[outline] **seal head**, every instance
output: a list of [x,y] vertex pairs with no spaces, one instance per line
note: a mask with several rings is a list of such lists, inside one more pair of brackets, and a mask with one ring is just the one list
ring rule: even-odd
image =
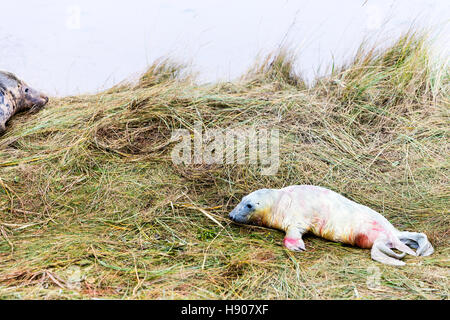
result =
[[261,189],[251,193],[243,198],[241,202],[230,212],[229,217],[234,221],[240,223],[247,223],[259,225],[263,225],[263,223],[266,219],[274,202],[273,193],[273,189]]
[[23,81],[19,79],[13,74],[9,72],[0,71],[0,132],[4,131],[5,127],[5,124],[15,113],[26,110],[37,111],[46,105],[49,99],[45,94],[31,87]]
[[38,110],[45,106],[49,100],[47,96],[41,92],[31,87],[23,81],[19,79],[13,74],[9,72],[0,71],[0,90],[4,95],[9,94],[14,101],[17,111],[30,110],[28,109]]

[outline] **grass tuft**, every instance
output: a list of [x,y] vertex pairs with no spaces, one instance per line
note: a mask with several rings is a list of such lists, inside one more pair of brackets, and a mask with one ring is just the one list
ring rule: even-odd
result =
[[243,80],[247,81],[249,86],[256,86],[271,85],[277,90],[282,90],[291,87],[304,88],[306,87],[305,83],[299,74],[295,70],[296,57],[293,51],[286,48],[282,48],[266,56],[262,60],[255,63],[243,77]]

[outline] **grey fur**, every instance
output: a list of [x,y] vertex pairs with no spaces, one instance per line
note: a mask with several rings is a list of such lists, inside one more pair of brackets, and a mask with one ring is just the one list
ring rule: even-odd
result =
[[2,133],[5,129],[7,121],[18,112],[32,109],[33,110],[39,110],[48,103],[48,97],[42,93],[32,88],[13,74],[5,71],[0,71],[0,133]]

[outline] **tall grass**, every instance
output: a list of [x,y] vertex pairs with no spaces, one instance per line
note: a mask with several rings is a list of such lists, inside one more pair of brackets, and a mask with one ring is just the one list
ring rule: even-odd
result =
[[[378,298],[444,299],[449,297],[449,198],[448,185],[449,163],[448,122],[449,102],[449,66],[431,68],[426,36],[409,32],[387,49],[361,48],[353,60],[307,87],[293,68],[294,61],[287,51],[277,52],[255,66],[238,81],[197,86],[181,65],[165,60],[157,61],[136,83],[120,85],[95,95],[56,98],[39,114],[21,114],[9,123],[7,133],[0,138],[0,298],[116,298],[281,299]],[[283,234],[274,230],[233,224],[225,217],[243,195],[263,187],[277,188],[292,184],[313,184],[328,187],[383,214],[399,229],[425,232],[435,247],[436,253],[426,258],[407,257],[407,267],[396,268],[378,264],[370,259],[369,251],[334,243],[311,236],[306,239],[306,253],[290,253],[281,246]],[[232,164],[216,165],[173,165],[170,154],[173,146],[172,131],[183,127],[193,132],[195,122],[201,122],[204,128],[233,128],[237,127],[274,128],[280,131],[280,168],[275,176],[262,176],[258,166]],[[372,267],[379,268],[379,284],[375,289],[366,283],[373,275]]]

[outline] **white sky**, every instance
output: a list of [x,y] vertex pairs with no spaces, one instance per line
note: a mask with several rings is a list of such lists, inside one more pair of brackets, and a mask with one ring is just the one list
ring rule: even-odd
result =
[[194,0],[190,1],[160,0],[147,1],[131,0],[124,1],[114,0],[15,0],[2,3],[2,18],[0,22],[0,69],[12,71],[29,83],[51,95],[60,95],[84,93],[106,88],[145,69],[156,58],[169,55],[181,62],[191,63],[194,71],[198,71],[201,81],[231,80],[239,76],[254,62],[256,55],[274,50],[284,39],[298,54],[298,67],[311,80],[319,67],[330,65],[333,57],[337,63],[350,56],[366,36],[381,42],[391,39],[414,24],[431,28],[437,38],[438,52],[446,58],[450,53],[450,0],[339,0],[306,1],[270,0]]

